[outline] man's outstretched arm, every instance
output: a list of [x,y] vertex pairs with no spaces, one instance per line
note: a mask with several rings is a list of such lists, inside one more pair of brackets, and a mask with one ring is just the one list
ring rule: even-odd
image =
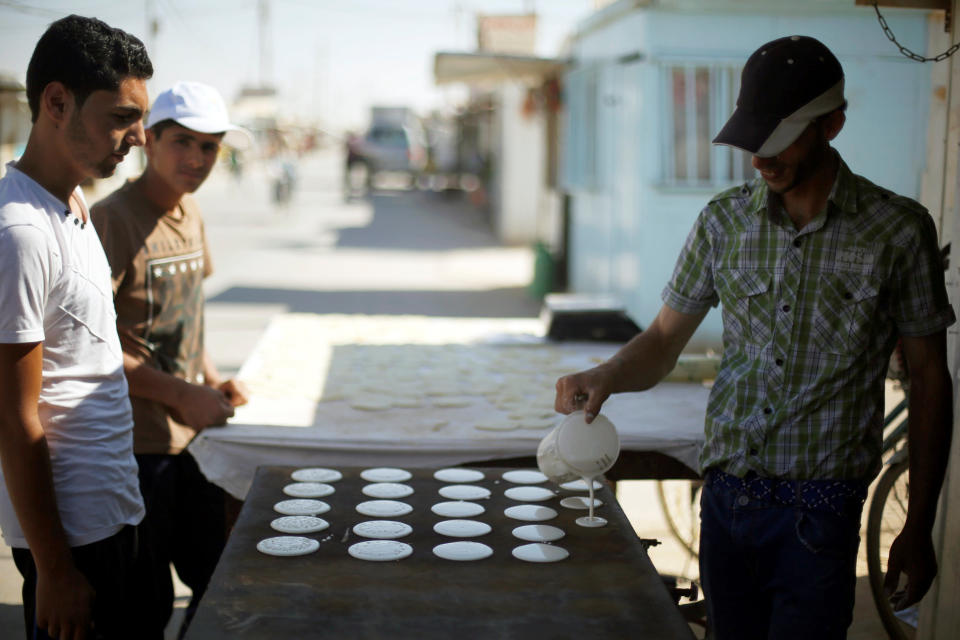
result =
[[582,407],[588,423],[598,414],[602,405],[612,393],[646,390],[654,386],[673,369],[681,352],[709,310],[694,314],[681,313],[664,304],[650,326],[631,340],[606,362],[591,369],[560,378],[556,384],[555,411],[568,414]]

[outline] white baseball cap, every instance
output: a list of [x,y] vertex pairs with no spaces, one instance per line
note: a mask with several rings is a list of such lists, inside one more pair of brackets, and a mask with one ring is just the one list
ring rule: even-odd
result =
[[190,130],[208,134],[225,133],[223,143],[240,149],[248,147],[253,140],[249,131],[230,122],[224,101],[217,89],[202,83],[182,80],[158,95],[148,115],[146,125],[147,129],[164,120],[172,120]]

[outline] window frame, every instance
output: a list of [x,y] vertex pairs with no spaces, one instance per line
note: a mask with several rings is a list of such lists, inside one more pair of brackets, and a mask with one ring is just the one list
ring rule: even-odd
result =
[[[698,117],[696,105],[697,72],[704,69],[708,74],[707,80],[709,105],[707,129],[710,139],[720,130],[733,111],[738,91],[742,62],[711,59],[678,58],[658,60],[660,100],[660,188],[677,191],[711,189],[743,183],[755,177],[756,173],[749,165],[750,157],[742,151],[723,145],[707,144],[708,169],[706,178],[701,178],[698,163],[701,159],[697,132],[703,129]],[[674,73],[679,70],[683,73],[684,81],[684,158],[683,175],[678,176],[675,120],[677,112],[674,108]]]

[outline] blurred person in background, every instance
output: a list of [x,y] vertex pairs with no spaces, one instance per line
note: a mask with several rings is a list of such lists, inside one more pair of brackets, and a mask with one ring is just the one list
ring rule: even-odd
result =
[[247,399],[246,387],[237,380],[222,380],[204,347],[204,313],[203,279],[213,273],[201,213],[190,195],[200,187],[215,165],[225,134],[244,142],[243,130],[230,123],[224,101],[214,88],[197,82],[180,82],[158,96],[148,116],[145,148],[148,166],[139,178],[127,183],[92,208],[92,218],[111,266],[117,320],[134,417],[134,445],[147,515],[141,528],[142,551],[136,577],[144,590],[154,590],[151,598],[139,603],[143,632],[136,637],[161,639],[172,612],[174,594],[170,568],[171,562],[183,582],[193,590],[180,635],[184,633],[205,590],[226,540],[225,499],[223,490],[207,481],[185,448],[199,430],[224,424]]
[[355,184],[355,174],[358,169],[366,171],[366,165],[362,150],[363,138],[354,132],[351,131],[346,133],[344,140],[344,154],[345,158],[343,180],[344,198],[349,199],[355,195],[362,188]]
[[154,71],[143,44],[133,36],[93,18],[72,15],[52,23],[36,45],[27,70],[26,88],[33,124],[23,157],[8,166],[0,185],[0,455],[4,480],[0,485],[0,527],[23,579],[23,608],[28,640],[139,637],[132,574],[137,552],[137,526],[144,514],[132,444],[132,419],[110,292],[110,269],[89,218],[80,182],[110,176],[132,146],[144,144],[143,116],[148,106],[146,83]]

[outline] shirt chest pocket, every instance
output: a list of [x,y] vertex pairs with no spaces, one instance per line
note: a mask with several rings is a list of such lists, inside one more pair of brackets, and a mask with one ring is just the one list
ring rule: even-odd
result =
[[774,322],[775,306],[772,300],[772,274],[770,270],[756,269],[725,269],[717,271],[717,289],[723,308],[723,334],[725,344],[733,344],[746,343],[758,345],[765,345],[772,339]]
[[819,288],[812,320],[812,332],[815,345],[823,352],[840,355],[855,355],[861,353],[868,345],[872,327],[877,325],[879,307],[880,291],[879,281],[874,277],[862,274],[841,272],[820,274]]

